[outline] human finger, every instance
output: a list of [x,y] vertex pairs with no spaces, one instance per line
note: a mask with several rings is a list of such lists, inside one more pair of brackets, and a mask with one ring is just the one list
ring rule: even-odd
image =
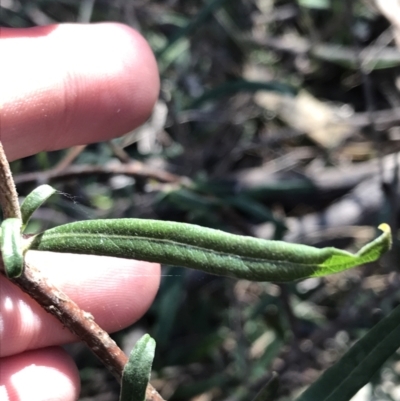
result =
[[10,161],[45,150],[53,150],[110,139],[128,132],[143,123],[149,115],[158,96],[159,80],[155,59],[147,43],[139,33],[125,25],[114,23],[84,25],[76,24],[54,25],[24,29],[0,28],[0,52],[2,59],[0,66],[0,113],[1,123],[0,138]]
[[[39,268],[44,276],[65,293],[84,310],[92,314],[96,322],[104,329],[110,332],[119,330],[126,327],[139,319],[151,305],[159,286],[160,274],[160,265],[124,259],[95,256],[29,251],[26,256],[27,262]],[[2,275],[0,281],[0,309],[1,313],[0,338],[0,356],[7,356],[33,349],[64,344],[78,339],[55,318],[45,311],[31,298]]]
[[6,401],[74,401],[78,399],[80,387],[79,375],[76,367],[72,359],[65,351],[58,347],[45,348],[47,349],[31,351],[16,355],[3,358],[0,359],[0,399]]

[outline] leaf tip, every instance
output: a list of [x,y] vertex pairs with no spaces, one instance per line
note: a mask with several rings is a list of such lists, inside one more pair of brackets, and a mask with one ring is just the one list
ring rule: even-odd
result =
[[390,250],[392,247],[392,241],[391,228],[387,223],[383,223],[378,226],[378,227],[383,233],[384,236],[387,236],[388,240],[388,246],[387,250]]
[[391,234],[391,230],[390,226],[386,223],[383,223],[379,225],[378,228],[379,229],[385,233],[390,234]]

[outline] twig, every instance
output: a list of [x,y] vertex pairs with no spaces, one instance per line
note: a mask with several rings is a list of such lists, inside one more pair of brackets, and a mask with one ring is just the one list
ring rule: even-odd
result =
[[375,0],[376,5],[384,16],[391,22],[393,28],[393,32],[397,47],[400,49],[400,3],[395,0]]
[[[26,264],[23,275],[18,278],[12,279],[13,283],[38,302],[41,307],[54,316],[66,327],[74,334],[80,338],[108,369],[112,373],[119,383],[121,383],[123,370],[128,358],[111,338],[93,319],[91,314],[84,311],[64,293],[52,284],[49,280],[42,276],[39,270],[33,266]],[[164,401],[161,395],[155,390],[153,386],[149,383],[146,390],[146,397],[145,401]],[[4,267],[1,260],[2,270],[4,272]]]
[[87,146],[88,145],[78,145],[69,149],[67,153],[63,159],[58,163],[56,165],[53,169],[53,171],[61,171],[65,169],[69,166],[70,166],[73,161],[79,156]]
[[[299,331],[299,322],[293,310],[290,300],[290,292],[289,292],[286,284],[282,283],[278,283],[278,287],[279,287],[281,292],[280,299],[282,303],[283,309],[286,313],[286,316],[291,330],[295,338],[300,338],[301,334]],[[296,342],[293,346],[297,346]]]
[[383,110],[378,110],[367,112],[361,112],[355,113],[351,116],[346,118],[337,118],[338,122],[348,123],[350,125],[356,128],[364,128],[369,126],[371,117],[378,131],[384,131],[389,129],[400,124],[400,107],[395,107],[395,108]]
[[121,162],[122,163],[126,164],[130,164],[132,161],[132,160],[127,152],[121,147],[117,145],[112,141],[110,141],[109,140],[108,145],[113,152],[114,154]]
[[361,76],[362,88],[365,100],[366,111],[369,123],[367,128],[373,139],[376,145],[378,153],[379,171],[382,187],[385,183],[383,177],[384,168],[382,158],[382,141],[381,136],[376,127],[374,118],[373,118],[372,114],[376,109],[375,99],[373,91],[372,84],[369,72],[363,62],[361,55],[361,47],[355,31],[353,28],[356,24],[356,20],[354,14],[354,0],[352,0],[345,3],[348,27],[352,37],[353,44],[355,49],[356,63],[358,69]]
[[[54,316],[66,327],[73,333],[78,336],[110,371],[121,384],[122,373],[128,358],[111,338],[94,320],[92,315],[84,311],[64,293],[51,283],[47,278],[43,277],[39,269],[26,263],[23,276],[11,280],[15,284],[39,303],[43,309]],[[146,401],[163,401],[163,399],[153,387],[149,383],[146,393]]]
[[155,180],[166,183],[191,183],[188,178],[175,175],[161,170],[148,167],[142,163],[135,161],[128,164],[112,164],[92,166],[93,165],[76,165],[70,166],[62,171],[50,170],[42,172],[38,172],[26,173],[18,175],[14,178],[16,184],[39,183],[46,183],[52,181],[64,180],[69,178],[90,175],[115,175],[120,174],[130,176],[142,177]]
[[6,157],[1,140],[0,143],[0,203],[3,213],[3,219],[12,218],[21,218],[20,210],[18,201],[18,197],[9,164]]

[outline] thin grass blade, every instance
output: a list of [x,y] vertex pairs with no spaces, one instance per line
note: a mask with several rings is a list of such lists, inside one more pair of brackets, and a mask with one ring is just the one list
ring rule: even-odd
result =
[[312,385],[301,395],[295,401],[349,401],[363,386],[369,382],[372,377],[380,368],[384,363],[400,346],[400,306],[397,306],[392,313],[377,324],[363,337],[354,345],[350,349],[337,363],[330,368]]

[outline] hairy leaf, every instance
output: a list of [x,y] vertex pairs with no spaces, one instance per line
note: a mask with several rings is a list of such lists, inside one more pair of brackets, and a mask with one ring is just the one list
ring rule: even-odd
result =
[[154,339],[147,334],[145,334],[136,344],[131,353],[128,361],[124,368],[123,372],[120,397],[120,401],[144,401],[145,399],[146,390],[150,377],[152,365],[154,357],[156,344]]
[[96,220],[76,222],[56,227],[27,240],[26,247],[31,249],[84,254],[91,254],[129,258],[199,269],[209,273],[258,281],[287,281],[336,273],[364,263],[375,261],[391,247],[391,234],[388,224],[383,224],[379,227],[383,232],[379,237],[366,245],[355,254],[331,247],[320,249],[305,245],[288,243],[281,241],[272,241],[235,235],[190,224],[152,220],[130,219],[108,220]]
[[10,218],[3,221],[1,227],[1,247],[2,257],[6,273],[9,278],[15,278],[21,276],[23,269],[24,259],[22,250],[21,231],[21,220],[16,218]]
[[22,231],[24,231],[33,213],[49,198],[57,191],[54,188],[48,185],[41,185],[35,189],[26,197],[21,206],[22,226]]

